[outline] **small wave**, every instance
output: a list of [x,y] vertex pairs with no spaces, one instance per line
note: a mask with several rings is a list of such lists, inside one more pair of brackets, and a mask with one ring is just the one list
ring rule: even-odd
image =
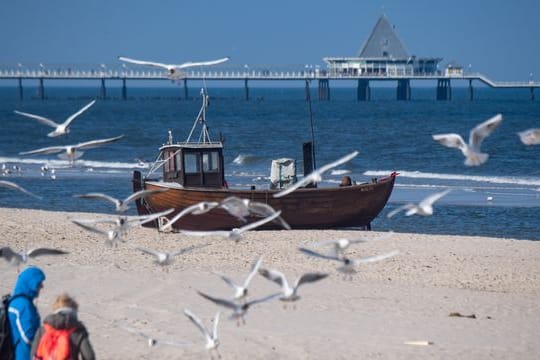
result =
[[[396,172],[401,176],[408,178],[433,179],[450,180],[472,181],[479,182],[484,182],[498,184],[514,184],[532,186],[540,186],[540,180],[536,179],[511,177],[491,176],[462,175],[458,174],[431,173],[427,173],[415,171],[404,171],[400,170]],[[393,171],[383,170],[370,170],[362,173],[367,176],[382,176],[390,174]]]
[[[80,166],[84,167],[99,168],[126,169],[141,168],[148,168],[149,164],[131,163],[98,161],[78,159],[74,161],[73,166],[75,167]],[[32,165],[40,165],[47,164],[47,166],[55,168],[62,168],[71,167],[70,161],[58,159],[36,159],[24,158],[4,157],[0,157],[0,163],[14,163]]]
[[338,170],[333,170],[331,171],[331,175],[342,175],[347,174],[352,172],[350,170],[342,169],[336,169]]

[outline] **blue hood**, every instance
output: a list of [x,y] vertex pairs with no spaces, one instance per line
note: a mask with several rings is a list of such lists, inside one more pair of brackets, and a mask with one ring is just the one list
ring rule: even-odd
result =
[[13,293],[13,295],[23,294],[33,299],[33,298],[37,297],[40,284],[44,281],[46,277],[42,270],[37,267],[29,267],[19,274]]

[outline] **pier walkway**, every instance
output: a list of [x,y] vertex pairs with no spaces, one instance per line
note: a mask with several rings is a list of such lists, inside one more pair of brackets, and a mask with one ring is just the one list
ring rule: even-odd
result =
[[123,65],[73,65],[45,66],[41,64],[33,66],[20,65],[14,66],[0,66],[0,80],[18,80],[19,98],[23,99],[23,80],[35,80],[39,81],[38,90],[38,97],[45,98],[44,80],[97,80],[101,82],[100,97],[106,98],[106,82],[115,80],[122,81],[122,97],[127,98],[127,91],[126,82],[136,80],[169,80],[184,81],[184,95],[187,99],[188,81],[210,80],[215,81],[244,81],[245,97],[249,99],[248,81],[318,81],[318,99],[323,100],[330,100],[330,81],[351,80],[357,82],[357,98],[361,101],[370,100],[370,81],[397,81],[397,100],[410,100],[410,80],[428,80],[437,82],[436,91],[436,100],[451,100],[451,81],[469,81],[469,98],[473,100],[473,92],[472,81],[478,81],[492,88],[530,88],[530,99],[534,101],[534,88],[540,88],[540,82],[506,82],[494,81],[480,73],[467,73],[451,75],[447,75],[441,72],[416,74],[410,73],[377,73],[358,75],[354,75],[339,73],[329,73],[324,69],[315,68],[305,65],[293,65],[276,67],[256,66],[239,66],[215,67],[202,70],[197,69],[184,71],[172,79],[167,72],[163,70],[138,67],[136,69]]

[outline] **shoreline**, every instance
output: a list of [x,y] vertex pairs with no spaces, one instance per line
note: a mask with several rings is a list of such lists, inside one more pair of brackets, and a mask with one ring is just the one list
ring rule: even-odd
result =
[[[52,299],[64,290],[73,295],[80,304],[80,318],[87,326],[97,357],[104,359],[127,358],[206,358],[203,335],[184,317],[183,308],[190,308],[208,327],[218,307],[196,294],[197,290],[219,297],[229,297],[230,289],[212,271],[220,271],[239,281],[246,276],[255,258],[263,256],[262,267],[279,269],[289,278],[310,271],[328,272],[331,276],[319,282],[301,286],[296,310],[275,301],[256,305],[247,313],[245,326],[237,327],[235,322],[227,319],[229,311],[222,310],[219,332],[221,341],[219,350],[223,358],[284,358],[288,359],[329,358],[417,358],[436,359],[448,357],[465,359],[494,358],[536,359],[540,347],[535,337],[540,324],[540,243],[535,241],[481,237],[396,233],[385,239],[375,239],[387,232],[347,230],[250,231],[238,244],[216,237],[201,238],[169,233],[164,234],[148,228],[137,228],[128,234],[128,241],[112,248],[106,247],[98,234],[90,233],[71,223],[72,218],[101,218],[107,214],[75,213],[35,210],[0,208],[3,244],[17,250],[28,249],[35,246],[60,248],[69,252],[67,256],[31,259],[29,263],[40,266],[47,275],[44,289],[37,303],[42,319],[49,313]],[[362,265],[351,281],[336,271],[337,263],[304,255],[296,249],[321,240],[341,238],[366,238],[367,242],[351,246],[347,252],[353,258],[381,254],[397,249],[401,253],[397,256],[377,263]],[[209,244],[181,256],[164,271],[133,245],[171,251],[190,246]],[[279,291],[277,285],[257,275],[253,279],[250,294],[255,298]],[[0,292],[10,293],[17,275],[16,269],[1,260]],[[180,347],[160,346],[149,348],[143,338],[127,331],[126,327],[144,332],[158,339],[188,343]],[[428,341],[431,345],[405,345],[406,341]],[[464,316],[475,315],[475,319],[449,315],[457,313]]]

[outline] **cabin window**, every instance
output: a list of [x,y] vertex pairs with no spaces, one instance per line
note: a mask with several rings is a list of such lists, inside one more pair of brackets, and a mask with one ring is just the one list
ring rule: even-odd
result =
[[178,153],[174,156],[175,162],[175,167],[176,171],[180,171],[182,168],[182,164],[181,157],[179,153]]
[[202,155],[203,171],[206,172],[216,172],[219,170],[218,153],[216,152],[204,152]]
[[173,152],[171,151],[165,151],[163,152],[164,168],[165,172],[175,171],[174,170],[174,159],[172,158]]
[[198,173],[200,172],[199,159],[199,154],[197,153],[186,153],[184,157],[184,168],[186,173]]

